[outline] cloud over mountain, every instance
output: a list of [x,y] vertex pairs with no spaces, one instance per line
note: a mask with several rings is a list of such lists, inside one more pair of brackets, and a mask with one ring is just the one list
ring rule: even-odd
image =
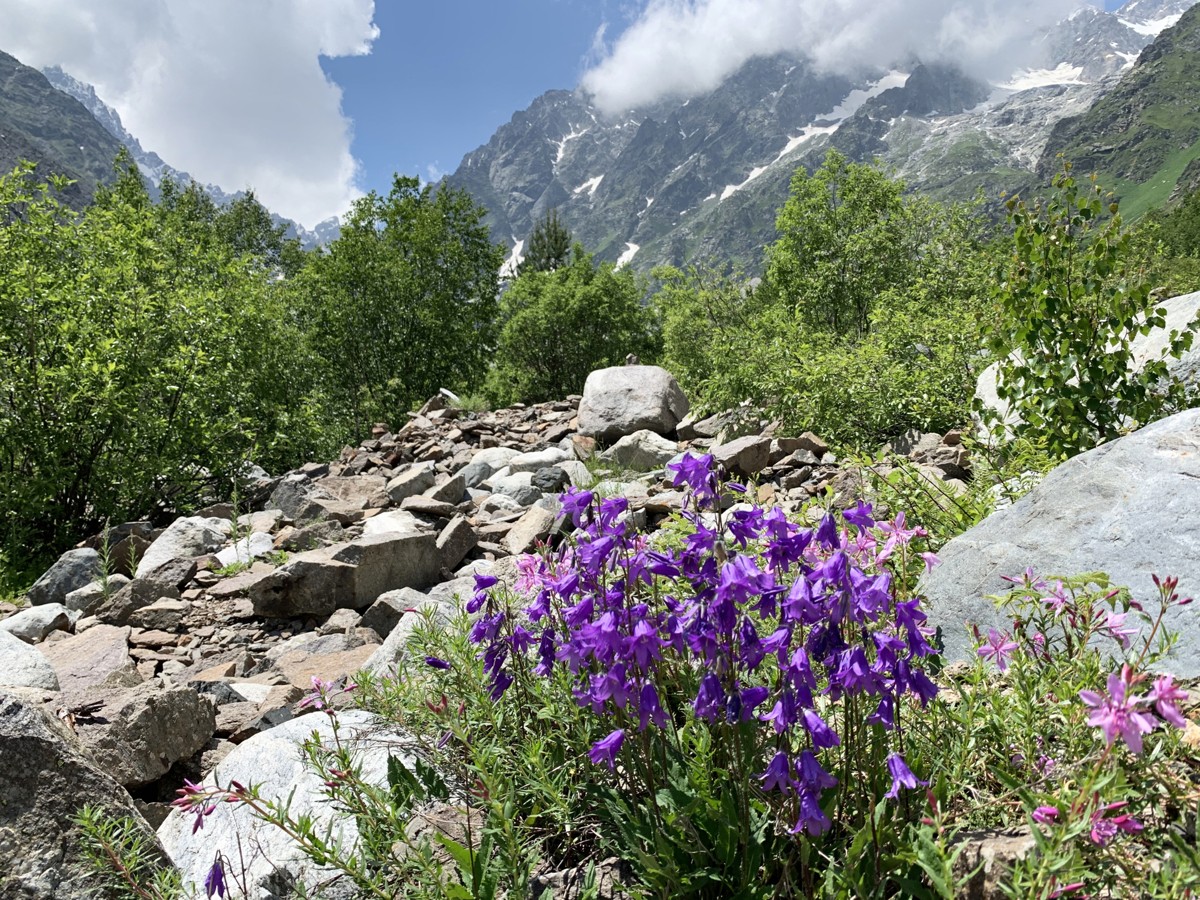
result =
[[1003,77],[1031,60],[1034,35],[1087,3],[1083,0],[650,0],[640,16],[607,47],[582,79],[582,85],[605,112],[615,113],[668,97],[684,98],[708,92],[752,57],[788,52],[804,55],[825,71],[851,72],[870,66],[883,67],[914,58],[930,61],[951,59],[981,77]]
[[343,211],[359,193],[355,185],[357,165],[350,151],[351,125],[341,111],[341,90],[325,76],[318,58],[367,54],[377,36],[372,0],[1,0],[4,49],[32,66],[60,65],[72,75],[95,86],[100,97],[116,109],[131,133],[178,167],[231,191],[252,187],[269,208],[308,225]]

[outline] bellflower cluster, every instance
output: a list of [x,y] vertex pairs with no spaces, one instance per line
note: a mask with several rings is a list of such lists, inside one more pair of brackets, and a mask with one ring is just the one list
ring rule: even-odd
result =
[[827,770],[829,751],[841,745],[847,726],[861,734],[863,717],[887,752],[888,797],[921,784],[902,756],[901,712],[906,694],[925,707],[938,692],[923,663],[933,652],[919,599],[897,599],[887,562],[925,532],[907,526],[903,516],[877,523],[871,505],[861,502],[843,515],[844,526],[830,513],[813,529],[794,524],[777,508],[766,510],[742,502],[724,511],[729,500],[715,472],[712,456],[686,454],[667,467],[675,485],[688,491],[683,513],[689,527],[679,550],[658,546],[631,526],[626,498],[600,499],[591,492],[574,490],[562,496],[562,514],[577,530],[560,549],[520,559],[518,592],[528,603],[520,613],[508,607],[492,576],[476,576],[477,592],[466,608],[477,616],[470,635],[480,650],[492,698],[499,699],[523,671],[542,677],[566,671],[578,704],[611,721],[614,729],[591,748],[591,762],[614,769],[635,733],[672,733],[690,717],[706,724],[715,736],[749,730],[757,736],[759,783],[796,816],[793,832],[817,836],[832,827],[820,800],[838,781]]

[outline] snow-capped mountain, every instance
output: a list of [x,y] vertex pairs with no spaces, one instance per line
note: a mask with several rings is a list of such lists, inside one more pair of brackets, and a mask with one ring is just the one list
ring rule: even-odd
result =
[[[157,153],[145,150],[138,139],[126,130],[118,113],[98,96],[93,86],[75,78],[58,66],[43,68],[43,73],[53,87],[79,101],[103,127],[127,149],[144,177],[156,189],[167,179],[183,186],[198,180],[188,173],[177,169],[165,162]],[[272,213],[274,222],[287,226],[286,236],[298,238],[306,249],[326,245],[336,239],[340,231],[339,221],[336,217],[323,221],[310,230],[287,218]],[[231,194],[214,184],[203,182],[202,186],[218,205],[226,205],[241,196],[241,192]]]
[[763,246],[774,238],[774,213],[787,197],[790,175],[799,165],[815,168],[832,145],[856,160],[881,159],[913,188],[946,199],[968,199],[981,189],[990,198],[1031,184],[1053,128],[1064,117],[1082,115],[1134,65],[1142,49],[1179,18],[1196,0],[1132,0],[1114,14],[1086,7],[1040,36],[1038,64],[991,85],[978,82],[950,65],[900,61],[889,71],[867,71],[855,77],[818,71],[802,58],[783,56],[753,59],[712,92],[683,103],[664,102],[607,120],[582,92],[548,91],[502,126],[485,145],[468,154],[446,183],[468,190],[487,210],[494,239],[507,241],[515,263],[534,222],[552,207],[580,241],[600,257],[646,270],[659,263],[681,264],[701,259],[756,266]]

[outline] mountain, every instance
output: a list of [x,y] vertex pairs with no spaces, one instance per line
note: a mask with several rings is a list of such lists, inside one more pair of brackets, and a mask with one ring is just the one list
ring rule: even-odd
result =
[[[42,70],[43,79],[62,97],[69,97],[88,112],[92,126],[98,126],[116,143],[108,159],[106,171],[97,180],[104,182],[110,181],[112,176],[112,159],[121,147],[127,149],[152,189],[156,189],[167,179],[183,186],[198,180],[188,173],[175,168],[164,161],[157,153],[145,150],[138,139],[126,130],[118,113],[98,96],[93,86],[75,78],[59,67],[53,66]],[[306,249],[327,244],[336,238],[339,232],[338,220],[334,218],[324,221],[311,230],[279,215],[271,214],[276,225],[284,225],[287,229],[286,236],[298,238]],[[218,185],[207,183],[201,185],[218,205],[225,205],[242,196],[244,192],[228,193]],[[2,91],[2,96],[8,96],[8,91]]]
[[[1140,55],[1127,76],[1083,114],[1059,121],[1050,137],[1037,172],[1046,179],[1057,169],[1059,152],[1072,161],[1077,174],[1095,173],[1103,186],[1115,191],[1127,216],[1136,216],[1200,185],[1200,43],[1200,7],[1192,7],[1177,15],[1176,7],[1157,11],[1159,22],[1173,21]],[[1143,6],[1145,0],[1130,5]]]
[[84,106],[74,99],[55,90],[44,75],[7,54],[0,52],[0,172],[9,172],[23,159],[36,163],[39,176],[63,175],[75,181],[64,193],[64,200],[76,208],[85,205],[91,198],[98,184],[111,180],[113,162],[121,147],[120,142],[104,129]]
[[791,175],[799,165],[813,170],[832,146],[859,162],[879,158],[912,188],[942,199],[968,199],[981,190],[990,198],[1035,184],[1050,134],[1060,119],[1081,116],[1120,82],[1155,36],[1175,23],[1196,0],[1133,0],[1114,14],[1087,7],[1037,37],[1038,66],[1014,73],[1002,83],[985,84],[944,63],[902,60],[891,70],[842,75],[818,71],[802,58],[782,56],[752,59],[711,93],[682,102],[665,101],[607,120],[581,91],[546,92],[465,158],[446,183],[469,191],[485,209],[494,238],[508,243],[515,263],[534,222],[553,206],[576,237],[600,257],[647,270],[658,263],[733,262],[751,271],[760,261],[762,247],[774,239],[774,213],[786,199]]

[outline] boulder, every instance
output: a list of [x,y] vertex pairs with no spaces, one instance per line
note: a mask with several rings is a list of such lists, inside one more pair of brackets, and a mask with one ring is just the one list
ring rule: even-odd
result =
[[558,494],[563,491],[570,482],[570,475],[561,467],[567,463],[562,463],[549,467],[545,467],[534,473],[531,479],[531,485],[544,493]]
[[460,471],[468,488],[473,488],[478,486],[496,472],[508,465],[509,460],[518,455],[519,451],[504,447],[493,447],[480,450],[471,457],[471,461]]
[[97,805],[106,815],[131,818],[134,832],[146,840],[154,862],[163,862],[154,834],[137,811],[129,794],[86,754],[70,731],[43,711],[12,696],[0,692],[0,790],[0,896],[30,900],[82,900],[96,896],[96,880],[82,851],[83,836],[73,819],[85,804]]
[[131,628],[100,624],[65,640],[42,645],[40,649],[53,668],[63,691],[67,694],[85,697],[93,687],[104,684],[132,685],[142,682],[128,650],[128,642]]
[[771,438],[756,435],[741,437],[713,448],[711,452],[715,461],[728,471],[742,477],[751,477],[768,466],[770,460]]
[[106,597],[114,594],[130,582],[130,578],[115,573],[109,577],[106,583],[96,580],[67,594],[64,603],[68,610],[77,611],[85,615],[91,615]]
[[164,597],[147,606],[134,611],[130,617],[129,624],[142,629],[169,632],[174,632],[179,628],[185,615],[191,606],[189,602]]
[[553,530],[557,517],[555,512],[535,505],[529,509],[513,526],[503,541],[510,553],[517,554],[531,551],[539,540],[545,539]]
[[644,429],[622,437],[610,448],[601,454],[601,458],[611,461],[624,469],[644,472],[663,466],[677,455],[679,451],[677,443],[649,430]]
[[60,683],[52,665],[41,652],[7,631],[0,631],[0,687],[26,687],[52,691],[59,691]]
[[27,597],[32,606],[50,603],[64,603],[68,593],[84,587],[101,577],[101,561],[98,552],[88,547],[66,551],[28,590]]
[[410,534],[419,533],[426,530],[424,523],[411,512],[404,510],[391,510],[367,519],[363,524],[363,535],[384,534]]
[[409,497],[416,496],[422,494],[436,483],[436,477],[433,465],[429,463],[425,463],[411,466],[391,479],[386,486],[387,493],[393,503],[398,504]]
[[541,498],[542,492],[532,484],[534,473],[530,472],[513,473],[505,477],[496,477],[491,482],[493,494],[509,497],[522,507],[531,505]]
[[380,596],[362,616],[362,625],[372,629],[382,638],[386,638],[393,630],[406,613],[413,609],[422,607],[427,601],[427,595],[410,588],[403,588],[396,591],[388,592]]
[[672,375],[658,366],[619,366],[593,371],[588,375],[579,408],[578,425],[580,433],[607,442],[644,429],[663,434],[671,433],[689,410],[688,400]]
[[403,656],[408,642],[416,628],[425,615],[432,615],[437,622],[449,622],[457,607],[454,597],[445,593],[424,594],[414,591],[399,591],[385,596],[389,607],[399,610],[401,615],[382,643],[363,664],[362,668],[377,676],[393,675],[396,665]]
[[249,586],[247,592],[256,615],[272,618],[289,618],[297,616],[327,616],[340,606],[350,606],[354,604],[355,568],[353,564],[335,559],[334,555],[342,544],[304,552],[297,555],[271,574]]
[[0,631],[4,631],[17,637],[27,643],[38,643],[53,631],[69,629],[71,623],[67,607],[62,604],[55,603],[31,607],[20,611],[0,622]]
[[237,563],[248,564],[254,560],[273,551],[274,547],[274,540],[271,534],[263,532],[253,532],[247,536],[239,539],[231,546],[219,551],[215,556],[222,567],[229,566]]
[[415,534],[383,534],[366,536],[333,549],[333,559],[356,566],[354,600],[349,605],[357,609],[365,608],[386,592],[404,587],[423,588],[436,582],[439,578],[440,560],[436,545],[437,537],[432,533]]
[[442,484],[427,489],[423,495],[436,501],[453,504],[457,504],[463,501],[466,494],[467,487],[465,477],[461,475],[455,475]]
[[[948,659],[966,659],[972,654],[966,623],[1004,628],[1010,625],[986,597],[1011,587],[1001,577],[1020,575],[1028,566],[1044,577],[1106,571],[1114,585],[1127,586],[1151,610],[1157,609],[1151,574],[1178,576],[1181,596],[1200,595],[1200,409],[1190,409],[1076,457],[1056,468],[1029,494],[946,544],[938,553],[943,563],[922,580],[921,591],[927,596],[930,624],[942,627]],[[1183,678],[1200,677],[1200,603],[1171,609],[1164,624],[1181,636],[1171,655],[1159,666]]]
[[[157,833],[169,856],[182,873],[184,889],[203,893],[203,880],[217,851],[245,866],[245,877],[251,896],[290,896],[293,884],[302,884],[310,890],[333,873],[314,864],[282,830],[262,822],[248,808],[236,803],[221,803],[205,820],[203,829],[193,832],[194,815],[174,809]],[[336,805],[329,802],[321,778],[305,766],[301,747],[314,731],[324,742],[333,742],[333,727],[329,716],[319,713],[298,717],[254,736],[234,748],[204,781],[205,785],[228,785],[233,781],[256,786],[265,801],[290,801],[291,815],[311,815],[318,834],[332,829],[332,839],[351,850],[359,841],[354,818],[338,812]],[[354,710],[338,713],[339,742],[351,752],[368,782],[386,787],[388,756],[396,756],[411,769],[416,763],[407,747],[412,741],[386,728],[386,723],[366,712]]]
[[451,520],[444,527],[437,537],[436,545],[441,568],[454,569],[478,543],[478,537],[464,516],[460,515]]
[[512,457],[508,462],[507,467],[510,473],[534,473],[541,469],[572,459],[573,454],[568,451],[554,447],[541,450],[522,453]]
[[185,517],[176,520],[152,543],[140,560],[134,578],[142,578],[164,564],[174,560],[188,560],[217,551],[226,544],[231,528],[230,521],[217,518]]
[[86,718],[77,718],[76,731],[81,741],[104,771],[125,787],[131,788],[147,784],[164,776],[175,762],[190,757],[206,745],[215,731],[214,704],[190,687],[168,685],[157,679],[136,686],[99,689],[89,694],[89,701],[103,704],[98,710]]

